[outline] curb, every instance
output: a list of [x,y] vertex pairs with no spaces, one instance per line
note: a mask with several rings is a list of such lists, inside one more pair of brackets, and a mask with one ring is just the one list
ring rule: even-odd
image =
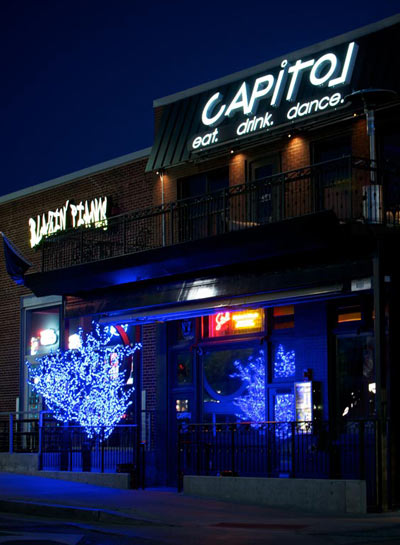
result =
[[156,521],[148,519],[142,519],[136,518],[127,514],[103,509],[72,506],[15,500],[0,500],[0,513],[9,513],[30,515],[44,517],[52,517],[86,521],[136,525],[141,526],[147,525],[158,526],[174,526],[173,524]]

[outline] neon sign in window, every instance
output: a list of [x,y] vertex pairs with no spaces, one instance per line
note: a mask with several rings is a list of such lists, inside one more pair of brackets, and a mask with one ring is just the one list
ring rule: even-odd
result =
[[258,332],[262,331],[264,326],[264,309],[248,309],[244,311],[237,311],[233,312],[229,311],[220,312],[208,317],[208,323],[209,327],[208,334],[209,337],[219,337],[244,334]]

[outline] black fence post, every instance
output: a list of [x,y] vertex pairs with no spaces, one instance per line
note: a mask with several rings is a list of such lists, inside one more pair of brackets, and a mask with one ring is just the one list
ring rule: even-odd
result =
[[181,456],[182,456],[181,432],[181,425],[178,425],[177,450],[177,486],[178,492],[181,492],[183,488],[183,469]]
[[145,443],[143,442],[140,443],[141,449],[141,466],[140,464],[141,470],[141,487],[143,491],[145,488],[145,473],[146,469],[145,460]]
[[361,421],[357,424],[359,424],[359,478],[363,480],[364,478],[365,480],[365,458],[366,454],[365,433],[365,421]]
[[295,449],[295,434],[296,424],[293,420],[293,422],[290,422],[291,430],[291,472],[290,474],[292,478],[294,478],[296,473],[295,462],[296,462]]
[[231,467],[232,475],[235,475],[236,471],[235,456],[235,447],[236,449],[235,443],[235,439],[236,425],[232,423],[231,430]]
[[43,426],[43,414],[42,411],[39,415],[39,437],[38,458],[38,469],[39,471],[43,469],[43,431],[44,433]]
[[102,427],[101,432],[101,473],[104,473],[105,461],[105,456],[104,440],[105,442],[104,435],[104,427]]

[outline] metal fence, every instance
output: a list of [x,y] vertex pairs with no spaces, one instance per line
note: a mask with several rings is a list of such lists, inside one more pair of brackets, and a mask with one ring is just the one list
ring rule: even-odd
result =
[[17,452],[21,453],[25,452],[30,453],[39,451],[39,413],[27,412],[16,412],[14,413],[0,413],[0,452]]
[[121,424],[116,426],[109,437],[105,438],[104,433],[94,434],[94,438],[89,438],[85,430],[79,426],[64,425],[55,421],[47,421],[40,429],[39,469],[47,470],[70,471],[78,472],[83,471],[89,471],[105,473],[112,473],[117,472],[130,473],[133,487],[144,487],[145,481],[145,447],[138,436],[138,427],[134,424]]
[[400,226],[400,206],[399,173],[394,169],[383,169],[367,160],[350,157],[343,158],[317,164],[223,189],[215,192],[109,218],[102,227],[95,229],[80,228],[56,235],[43,240],[42,269],[47,271],[109,258],[141,252],[268,224],[325,210],[333,210],[341,221],[360,220],[372,223],[382,223]]
[[376,484],[377,444],[379,437],[377,421],[365,421],[317,422],[278,422],[215,424],[198,424],[180,425],[178,435],[178,489],[182,488],[184,475],[218,475],[305,478],[359,479],[366,480],[368,505],[372,507],[377,504]]

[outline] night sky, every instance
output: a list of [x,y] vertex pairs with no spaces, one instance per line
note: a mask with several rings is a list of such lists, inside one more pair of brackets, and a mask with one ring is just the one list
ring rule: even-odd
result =
[[[132,0],[1,0],[0,5],[0,52],[1,74],[0,99],[0,151],[1,163],[0,196],[150,146],[153,139],[153,100],[226,75],[400,12],[398,0],[383,0],[375,2],[365,0],[260,2],[170,0],[139,2]],[[392,52],[397,63],[398,52]]]

